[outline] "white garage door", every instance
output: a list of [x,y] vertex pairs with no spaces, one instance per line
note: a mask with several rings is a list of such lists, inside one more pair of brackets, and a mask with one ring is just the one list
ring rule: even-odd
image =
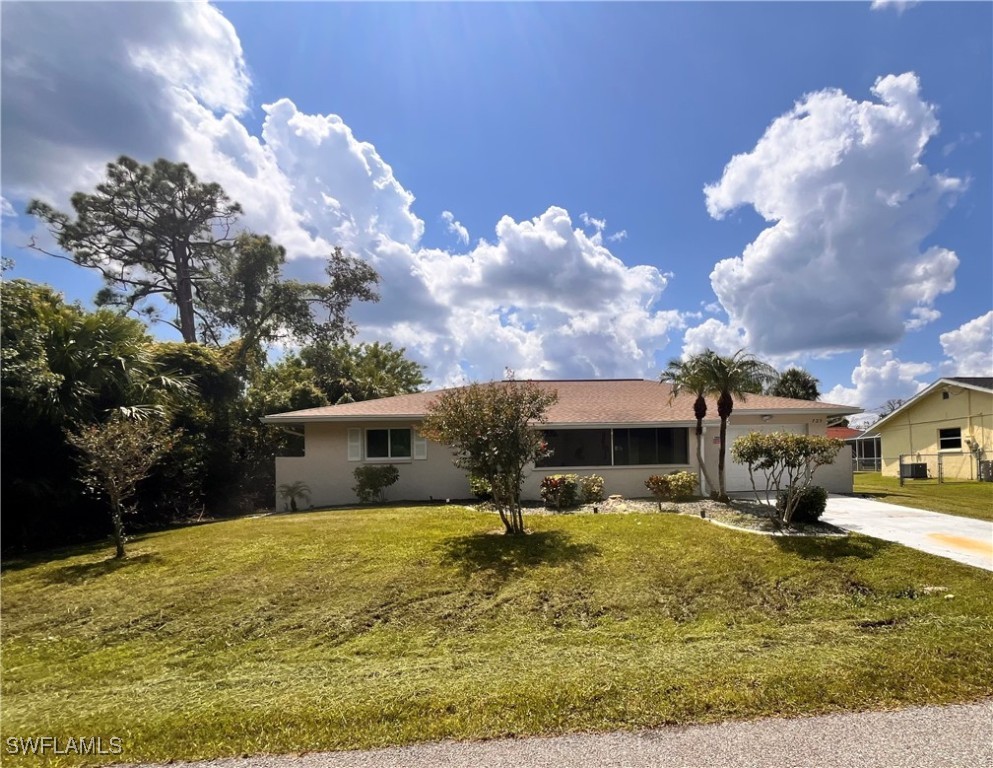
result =
[[[799,425],[779,424],[777,425],[754,425],[734,427],[728,426],[727,433],[726,483],[726,488],[729,493],[752,491],[751,483],[746,465],[735,463],[731,457],[731,448],[735,439],[753,432],[774,433],[772,432],[806,433],[806,425]],[[757,476],[756,481],[760,488],[764,485]]]

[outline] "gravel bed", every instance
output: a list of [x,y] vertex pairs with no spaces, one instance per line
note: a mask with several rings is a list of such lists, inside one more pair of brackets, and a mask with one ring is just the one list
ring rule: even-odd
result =
[[[653,499],[612,497],[596,504],[586,504],[570,509],[558,511],[546,508],[541,502],[523,502],[522,506],[526,515],[539,515],[544,516],[598,514],[678,514],[704,518],[727,527],[772,535],[798,537],[821,536],[844,536],[848,533],[841,528],[825,523],[798,523],[786,529],[769,515],[770,506],[751,500],[733,500],[729,505],[709,498],[678,502],[664,502],[660,505]],[[491,504],[485,502],[468,506],[477,510],[497,512]]]

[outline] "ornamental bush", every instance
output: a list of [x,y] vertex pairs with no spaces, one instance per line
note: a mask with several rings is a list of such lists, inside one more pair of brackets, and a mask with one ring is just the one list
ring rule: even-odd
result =
[[576,474],[559,475],[548,475],[541,481],[540,492],[541,496],[546,506],[559,510],[576,506],[578,498],[578,478]]
[[362,503],[375,502],[381,503],[386,501],[386,488],[396,483],[399,478],[399,471],[395,465],[387,465],[371,464],[357,467],[353,474],[357,484],[352,488]]
[[578,482],[579,486],[579,500],[581,504],[588,504],[603,501],[604,497],[604,477],[592,473],[591,475],[580,477]]
[[693,473],[682,471],[664,475],[654,475],[645,480],[645,485],[658,502],[660,511],[662,501],[673,501],[693,496],[696,492],[698,487],[697,477]]
[[[810,485],[797,490],[798,498],[792,517],[792,522],[811,523],[818,522],[826,507],[828,492],[823,487]],[[782,516],[789,499],[789,488],[779,492],[777,499],[777,508]]]

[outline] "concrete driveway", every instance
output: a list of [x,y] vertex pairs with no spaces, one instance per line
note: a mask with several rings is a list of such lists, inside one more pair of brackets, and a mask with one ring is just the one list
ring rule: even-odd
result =
[[993,523],[974,519],[915,509],[859,497],[830,495],[822,520],[843,529],[894,542],[980,568],[993,571]]

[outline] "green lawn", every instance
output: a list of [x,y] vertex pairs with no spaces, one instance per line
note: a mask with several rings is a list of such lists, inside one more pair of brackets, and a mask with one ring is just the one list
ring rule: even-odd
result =
[[[979,699],[993,694],[993,574],[867,537],[785,540],[728,530],[691,517],[670,514],[528,517],[533,533],[516,539],[495,534],[497,517],[459,508],[432,507],[317,512],[220,522],[147,535],[132,542],[128,561],[114,562],[108,546],[53,552],[34,562],[7,562],[2,577],[2,738],[40,736],[123,738],[123,754],[89,759],[135,761],[367,747],[420,741],[600,730]],[[47,764],[80,764],[79,755],[47,756]],[[6,755],[5,765],[40,764],[43,760]]]
[[939,484],[935,481],[921,481],[907,480],[901,488],[898,477],[883,477],[880,473],[859,472],[854,475],[854,492],[871,496],[884,502],[989,521],[993,521],[993,483],[975,482],[951,482]]

